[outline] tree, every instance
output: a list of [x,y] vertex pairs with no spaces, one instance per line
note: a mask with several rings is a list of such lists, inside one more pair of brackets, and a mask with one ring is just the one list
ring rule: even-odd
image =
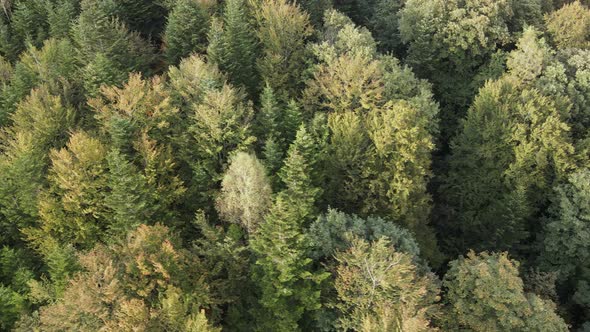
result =
[[130,331],[138,328],[147,329],[160,329],[172,331],[217,331],[208,325],[201,309],[208,305],[208,287],[202,283],[201,278],[188,278],[189,274],[196,276],[204,272],[199,267],[199,262],[192,259],[186,250],[182,248],[166,227],[141,225],[129,235],[123,244],[108,248],[100,245],[79,258],[85,270],[75,276],[65,291],[63,298],[55,303],[42,307],[40,311],[40,328],[49,330],[66,328],[87,331],[99,329],[107,331]]
[[404,228],[400,227],[389,221],[378,217],[373,217],[361,218],[356,215],[349,215],[334,209],[329,209],[326,213],[319,216],[310,226],[308,232],[308,237],[312,247],[311,257],[315,259],[331,259],[336,252],[345,252],[351,247],[353,238],[363,240],[368,243],[375,242],[382,238],[387,238],[390,245],[398,252],[407,254],[414,260],[419,257],[420,249],[412,234]]
[[45,237],[54,238],[61,244],[70,244],[83,248],[90,248],[98,241],[104,238],[106,228],[108,223],[105,219],[107,211],[104,200],[107,191],[106,176],[106,150],[104,145],[84,132],[75,132],[71,136],[66,148],[50,151],[51,165],[48,176],[50,184],[49,189],[42,194],[39,204],[40,221],[38,226],[30,229],[27,232],[30,241],[38,246],[43,246]]
[[417,237],[426,256],[432,258],[437,256],[436,243],[434,234],[427,225],[430,215],[430,198],[426,189],[431,174],[430,165],[435,138],[438,133],[438,106],[433,100],[428,83],[419,80],[406,68],[402,68],[393,57],[377,55],[375,43],[369,32],[352,24],[349,19],[336,12],[326,12],[324,40],[312,47],[320,63],[315,69],[313,78],[304,93],[304,104],[308,111],[322,110],[328,113],[328,125],[330,132],[326,170],[327,179],[326,200],[329,205],[350,213],[360,213],[364,216],[376,214],[407,226]]
[[213,20],[208,40],[210,45],[207,50],[208,60],[216,64],[223,72],[227,73],[229,80],[237,88],[244,87],[250,96],[256,96],[258,89],[257,79],[258,77],[255,65],[257,54],[256,50],[257,44],[256,38],[251,22],[251,9],[245,0],[230,0],[225,2],[223,18],[223,23],[217,20]]
[[509,24],[512,19],[511,1],[506,0],[498,1],[481,0],[455,1],[448,2],[440,0],[434,1],[408,0],[400,13],[399,29],[403,42],[408,46],[408,54],[406,62],[413,67],[419,77],[428,78],[434,85],[434,91],[443,105],[441,117],[443,125],[442,130],[443,138],[447,139],[453,135],[459,120],[463,115],[479,87],[472,87],[471,82],[481,66],[488,62],[497,48],[510,42]]
[[466,328],[476,331],[488,331],[492,330],[505,331],[519,330],[526,331],[540,331],[546,329],[554,331],[568,331],[567,325],[554,311],[554,305],[534,295],[524,293],[522,281],[518,275],[518,263],[509,259],[506,253],[496,254],[489,254],[485,252],[477,255],[472,251],[449,264],[450,268],[445,277],[442,285],[448,289],[445,300],[448,306],[450,328]]
[[590,171],[584,168],[577,171],[569,176],[567,183],[556,186],[556,196],[552,202],[547,220],[544,226],[540,264],[544,270],[557,272],[559,284],[569,290],[568,293],[574,295],[570,300],[575,305],[581,307],[583,313],[576,318],[576,323],[590,321],[590,304],[587,300],[588,285],[590,284],[590,256],[588,252],[588,243],[585,239],[590,233],[589,203],[590,191]]
[[[129,72],[135,71],[140,72],[148,72],[154,57],[153,47],[149,43],[142,39],[137,32],[130,32],[125,24],[121,22],[116,15],[119,9],[117,4],[113,1],[82,0],[80,16],[72,29],[72,36],[78,52],[78,56],[85,68],[83,72],[84,86],[90,94],[96,93],[101,84],[119,85]],[[99,75],[102,71],[106,71],[110,75]]]
[[263,219],[272,203],[271,199],[272,191],[264,167],[255,156],[242,152],[238,152],[231,159],[230,164],[223,178],[221,185],[221,193],[217,202],[217,208],[221,217],[230,222],[240,224],[251,235]]
[[74,124],[74,112],[69,108],[64,106],[60,97],[51,95],[45,85],[40,88],[32,91],[30,96],[21,102],[11,117],[12,126],[4,129],[3,135],[4,141],[4,153],[0,161],[2,180],[5,185],[0,188],[0,203],[2,207],[2,213],[8,222],[4,225],[7,239],[12,236],[14,240],[18,239],[18,229],[23,229],[34,225],[38,217],[38,208],[39,192],[47,186],[45,178],[49,164],[47,154],[51,148],[61,147],[66,141],[66,133]]
[[278,194],[269,213],[251,238],[250,245],[255,255],[255,265],[253,269],[253,279],[261,292],[259,300],[261,307],[256,316],[258,328],[268,330],[299,330],[299,321],[305,313],[312,312],[320,308],[320,293],[318,284],[328,276],[324,273],[311,268],[312,259],[308,258],[309,246],[304,227],[313,217],[315,201],[318,189],[313,187],[309,175],[312,171],[300,145],[297,141],[291,145],[285,164],[281,170],[281,178],[286,188]]
[[174,104],[179,107],[179,118],[184,120],[177,122],[174,146],[176,153],[187,166],[190,172],[189,185],[189,190],[193,196],[191,204],[198,202],[196,207],[209,213],[213,202],[213,198],[220,182],[230,154],[237,151],[246,151],[255,140],[250,128],[253,118],[252,104],[245,102],[245,94],[225,83],[225,78],[214,64],[205,62],[200,56],[194,55],[182,61],[178,68],[174,67],[170,70],[170,85]]
[[165,51],[168,63],[174,65],[178,63],[180,59],[189,56],[192,52],[204,53],[206,49],[207,33],[209,26],[209,18],[210,4],[193,0],[182,0],[176,2],[168,16],[163,39],[164,39]]
[[547,29],[556,45],[560,48],[590,48],[590,9],[582,4],[578,0],[566,5],[546,16],[545,21]]
[[80,85],[75,74],[80,68],[76,60],[75,49],[70,41],[64,40],[49,39],[44,42],[42,49],[32,47],[22,54],[19,61],[15,64],[10,82],[3,92],[3,105],[0,115],[0,125],[10,125],[10,114],[14,112],[18,103],[22,100],[35,88],[44,85],[51,94],[61,96],[64,104],[75,105],[80,102],[78,94],[80,89]]
[[550,99],[539,94],[536,90],[522,89],[509,78],[504,78],[494,82],[490,82],[481,90],[462,125],[462,131],[452,142],[452,154],[449,162],[450,170],[442,189],[452,210],[450,229],[453,229],[459,241],[453,245],[459,254],[470,248],[481,250],[509,250],[536,228],[535,216],[545,204],[554,180],[564,177],[574,165],[573,150],[566,125],[561,118],[560,111]]
[[309,15],[303,11],[297,4],[292,4],[285,0],[265,0],[256,5],[254,13],[257,23],[257,33],[260,43],[262,56],[256,61],[260,74],[260,79],[273,89],[281,101],[290,98],[296,98],[303,82],[303,75],[306,65],[305,50],[306,42],[313,32],[309,22]]
[[339,263],[336,271],[335,288],[338,293],[339,302],[335,304],[342,315],[338,323],[339,328],[346,330],[379,331],[431,331],[430,318],[436,315],[437,310],[436,305],[439,289],[433,274],[420,275],[412,261],[412,256],[397,252],[385,237],[370,243],[357,238],[352,240],[350,250],[336,253],[336,259]]

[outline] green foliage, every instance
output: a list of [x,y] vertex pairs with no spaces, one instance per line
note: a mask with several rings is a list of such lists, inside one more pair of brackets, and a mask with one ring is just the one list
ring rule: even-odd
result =
[[303,11],[297,4],[293,4],[285,0],[265,0],[257,4],[254,13],[257,23],[257,33],[261,48],[261,57],[256,61],[260,74],[260,79],[273,89],[282,101],[288,97],[295,98],[301,89],[305,65],[305,44],[313,32],[309,22],[309,15]]
[[34,225],[39,215],[38,211],[39,193],[47,184],[45,178],[49,164],[49,159],[47,155],[50,149],[59,147],[66,142],[67,131],[71,129],[74,123],[73,111],[69,108],[64,106],[61,98],[50,94],[47,87],[44,85],[40,88],[32,91],[30,96],[21,102],[11,117],[12,126],[5,128],[2,134],[3,142],[3,154],[0,160],[1,178],[5,186],[0,187],[0,206],[7,223],[1,222],[4,235],[11,240],[17,240],[20,236],[17,230]]
[[[445,198],[453,210],[449,226],[457,236],[449,238],[449,246],[458,253],[470,248],[481,250],[511,249],[531,231],[535,225],[529,223],[528,219],[534,216],[545,203],[555,179],[563,178],[573,167],[573,151],[567,125],[563,121],[559,111],[553,101],[534,90],[523,89],[507,78],[494,82],[490,82],[481,90],[463,123],[463,130],[452,142],[452,153],[449,163],[450,169],[443,188]],[[457,237],[463,240],[451,244]]]
[[565,5],[558,10],[545,17],[547,29],[556,45],[561,48],[590,48],[590,9],[582,4],[578,0]]
[[556,196],[552,203],[546,223],[542,243],[541,265],[544,269],[557,272],[560,285],[565,285],[573,289],[573,299],[574,304],[581,307],[583,313],[577,320],[582,321],[590,321],[590,304],[587,300],[588,285],[590,281],[590,258],[587,238],[590,234],[590,172],[585,168],[570,175],[567,183],[561,185],[556,188]]
[[[81,0],[81,13],[72,29],[72,36],[78,52],[78,58],[84,66],[91,67],[84,70],[88,72],[85,76],[85,87],[93,94],[101,84],[118,85],[122,83],[121,78],[131,71],[148,72],[154,57],[154,52],[151,45],[140,37],[139,33],[130,31],[127,27],[116,15],[119,11],[115,1]],[[95,74],[101,74],[105,68],[109,74],[99,76]],[[111,81],[102,81],[98,79],[114,79]]]
[[193,0],[181,0],[176,2],[168,17],[163,39],[164,39],[166,57],[169,64],[177,64],[181,58],[185,58],[194,52],[202,53],[206,50],[207,34],[209,26],[209,3]]
[[355,215],[349,215],[330,208],[327,213],[321,215],[309,226],[308,237],[313,249],[311,253],[312,258],[317,259],[330,259],[337,251],[344,252],[351,246],[351,236],[369,242],[376,241],[381,238],[387,238],[390,244],[396,251],[407,254],[414,259],[418,257],[420,250],[415,240],[410,232],[388,221],[378,217],[369,217],[365,219],[359,217]]
[[337,253],[335,258],[339,264],[336,271],[335,288],[338,294],[339,302],[335,304],[342,315],[338,323],[339,328],[346,330],[379,331],[431,331],[430,318],[438,313],[435,304],[438,300],[439,288],[434,275],[419,275],[410,255],[397,252],[386,239],[382,238],[371,243],[358,239],[353,239],[349,250]]
[[[319,283],[328,276],[324,272],[312,269],[312,261],[308,256],[310,247],[304,229],[307,222],[313,217],[315,200],[319,189],[313,187],[309,174],[312,169],[299,140],[292,144],[281,172],[281,178],[286,188],[278,194],[265,220],[259,225],[259,230],[252,235],[250,245],[257,259],[253,268],[253,279],[261,292],[259,300],[261,307],[256,313],[257,328],[261,330],[299,330],[298,322],[306,312],[311,312],[320,309],[320,298]],[[299,137],[305,137],[302,133]]]
[[510,42],[509,26],[513,14],[510,0],[494,1],[484,0],[450,1],[439,0],[433,1],[408,0],[400,13],[399,29],[403,42],[408,46],[408,54],[406,61],[420,77],[428,78],[433,83],[436,94],[443,105],[441,117],[443,137],[448,138],[453,135],[460,118],[462,117],[478,87],[472,87],[471,82],[481,66],[487,63],[496,49]]
[[446,300],[447,304],[449,329],[465,328],[475,331],[511,331],[515,330],[526,331],[540,331],[547,329],[554,331],[568,331],[567,325],[554,311],[552,303],[541,299],[534,295],[526,295],[523,290],[523,283],[518,274],[518,263],[509,259],[506,253],[498,254],[489,254],[485,252],[479,255],[471,251],[466,257],[462,257],[450,263],[450,268],[445,276],[443,284],[447,289]]
[[28,95],[32,89],[44,85],[52,95],[60,95],[66,104],[76,105],[79,100],[79,85],[76,73],[78,69],[78,65],[75,54],[75,49],[69,41],[65,40],[48,39],[44,42],[43,47],[39,49],[32,47],[22,54],[19,61],[15,64],[12,77],[9,84],[3,92],[3,106],[0,112],[0,124],[5,125],[10,124],[10,114],[14,112],[18,103]]
[[230,82],[237,88],[242,87],[247,91],[250,96],[255,96],[258,92],[258,78],[256,68],[257,46],[257,42],[251,22],[252,18],[252,10],[245,0],[230,0],[225,2],[223,14],[223,22],[214,19],[211,24],[211,28],[208,37],[209,45],[207,49],[208,59],[219,67],[223,72],[227,73]]

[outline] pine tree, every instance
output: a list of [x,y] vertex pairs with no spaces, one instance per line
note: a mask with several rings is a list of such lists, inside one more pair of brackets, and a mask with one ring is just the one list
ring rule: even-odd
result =
[[192,52],[202,53],[206,50],[207,34],[209,26],[209,14],[210,8],[206,8],[207,4],[193,0],[180,0],[175,3],[168,17],[163,39],[164,39],[166,57],[169,64],[173,65],[179,62],[181,58],[188,57]]

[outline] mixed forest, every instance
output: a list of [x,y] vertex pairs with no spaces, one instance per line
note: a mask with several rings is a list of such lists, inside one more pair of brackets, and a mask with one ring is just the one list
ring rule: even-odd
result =
[[310,331],[417,332],[421,331],[532,332],[590,331],[590,1],[533,0],[0,0],[0,331]]

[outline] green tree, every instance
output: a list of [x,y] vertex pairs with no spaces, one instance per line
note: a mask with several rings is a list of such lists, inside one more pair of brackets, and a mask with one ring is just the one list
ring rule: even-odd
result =
[[481,66],[488,62],[499,46],[507,45],[510,41],[509,25],[513,15],[510,0],[492,1],[486,0],[448,1],[441,0],[433,1],[408,0],[400,13],[399,29],[403,41],[408,47],[407,63],[412,66],[418,75],[433,82],[436,95],[443,105],[441,119],[443,137],[447,139],[453,135],[459,120],[464,114],[479,87],[470,84]]
[[524,294],[523,283],[518,274],[518,263],[509,259],[506,253],[498,254],[489,254],[485,252],[478,255],[471,251],[467,255],[451,262],[449,270],[445,276],[443,284],[447,290],[445,301],[447,305],[448,314],[446,319],[450,329],[465,328],[475,331],[541,331],[545,330],[558,331],[568,331],[567,325],[554,311],[554,304],[531,294]]
[[7,241],[11,236],[14,241],[19,238],[18,230],[35,225],[38,215],[39,192],[45,188],[48,184],[45,178],[49,164],[48,153],[51,148],[58,148],[65,144],[67,132],[74,126],[74,114],[72,109],[64,106],[60,97],[51,95],[45,85],[40,88],[33,90],[30,95],[18,105],[16,112],[11,115],[12,125],[4,129],[2,134],[4,141],[3,154],[0,159],[1,175],[4,185],[0,187],[0,202],[2,213],[7,222],[3,226]]
[[240,224],[249,234],[253,233],[264,218],[268,211],[272,202],[272,190],[264,167],[258,159],[253,155],[243,152],[238,152],[231,158],[229,166],[223,178],[221,185],[221,192],[217,202],[217,209],[221,217],[225,220],[234,223]]
[[559,110],[553,101],[534,90],[524,89],[508,77],[498,81],[490,82],[481,90],[462,125],[462,130],[452,142],[452,154],[449,161],[450,169],[443,188],[443,194],[452,210],[449,224],[445,224],[455,235],[449,237],[449,249],[459,253],[471,248],[479,250],[506,250],[511,249],[537,228],[536,216],[545,204],[555,180],[562,178],[574,167],[573,152],[568,126],[564,122]]
[[168,63],[174,65],[178,63],[180,59],[189,56],[192,52],[204,53],[206,49],[207,33],[209,26],[209,12],[212,8],[208,8],[207,2],[202,2],[194,0],[180,0],[175,3],[173,8],[168,16],[163,38],[165,47],[165,52]]
[[310,226],[308,232],[308,237],[312,247],[311,257],[315,259],[331,259],[336,252],[345,252],[351,247],[351,238],[355,238],[369,242],[374,242],[381,238],[387,238],[390,246],[394,247],[396,251],[407,254],[414,259],[419,257],[420,249],[416,241],[411,233],[405,229],[396,225],[390,221],[377,217],[373,217],[361,218],[356,215],[349,215],[334,209],[329,209],[326,213],[319,216]]
[[573,2],[565,5],[558,10],[550,14],[545,17],[545,22],[547,29],[556,45],[561,48],[590,48],[590,9],[582,4],[578,1]]
[[14,112],[18,103],[28,95],[32,89],[44,85],[51,94],[61,96],[64,104],[77,105],[80,101],[80,85],[76,74],[79,68],[75,53],[75,49],[70,41],[64,40],[49,39],[44,42],[42,49],[32,47],[22,54],[19,61],[15,64],[12,77],[9,84],[3,91],[3,106],[0,112],[0,124],[5,125],[10,124],[10,114]]
[[[127,27],[117,16],[119,8],[115,1],[81,0],[81,13],[72,29],[72,36],[78,51],[78,58],[85,67],[82,74],[86,90],[90,93],[96,93],[101,84],[114,85],[119,85],[129,72],[135,71],[140,72],[149,72],[149,67],[154,59],[154,48],[136,32],[129,31]],[[99,75],[105,70],[110,75]]]
[[299,323],[305,313],[312,312],[320,308],[320,298],[319,283],[328,276],[324,273],[312,268],[312,260],[308,258],[309,244],[303,227],[313,218],[315,198],[319,189],[313,187],[309,175],[312,170],[297,142],[291,146],[284,166],[281,170],[281,178],[287,188],[279,193],[265,220],[260,224],[259,229],[251,238],[250,245],[256,257],[253,269],[253,278],[261,292],[259,300],[261,307],[256,314],[258,330],[292,331],[301,329]]
[[339,263],[336,271],[335,288],[338,294],[338,301],[335,305],[342,314],[337,325],[344,330],[381,331],[431,331],[430,318],[437,314],[437,308],[435,304],[438,300],[439,287],[433,274],[420,275],[409,254],[397,252],[387,239],[383,238],[370,243],[358,238],[353,239],[349,250],[337,253],[335,258]]
[[276,93],[280,100],[297,97],[302,85],[306,62],[305,44],[313,32],[309,22],[309,15],[300,8],[297,4],[293,4],[285,0],[264,0],[257,4],[254,13],[257,24],[257,33],[261,48],[261,56],[257,61],[261,81],[266,82]]
[[218,20],[213,20],[208,39],[209,45],[207,52],[209,61],[215,63],[223,72],[227,73],[229,80],[234,86],[245,88],[249,95],[253,98],[258,92],[258,77],[256,68],[257,46],[257,42],[252,23],[252,7],[244,0],[230,0],[225,2],[223,14],[223,24]]
[[558,281],[561,287],[565,287],[573,296],[567,300],[574,302],[572,304],[582,309],[581,313],[575,317],[575,323],[590,321],[590,304],[587,299],[588,289],[590,282],[590,256],[588,250],[588,243],[585,239],[590,235],[590,199],[590,171],[584,168],[570,175],[567,183],[560,185],[556,188],[556,196],[552,202],[547,220],[544,226],[544,235],[542,239],[542,250],[540,258],[540,264],[545,270],[558,272]]

